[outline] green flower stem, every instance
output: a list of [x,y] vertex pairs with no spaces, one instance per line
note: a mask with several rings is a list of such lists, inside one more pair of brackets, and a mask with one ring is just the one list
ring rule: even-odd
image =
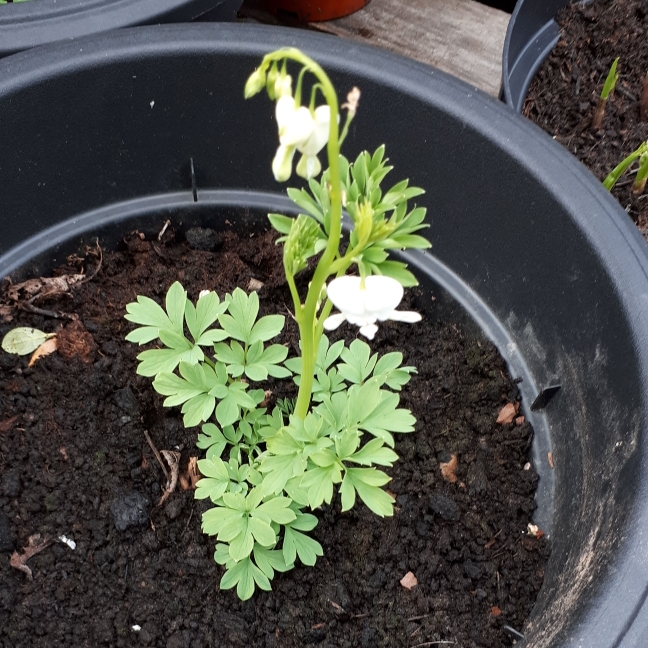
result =
[[353,120],[354,114],[350,112],[347,112],[345,123],[339,139],[340,147],[346,138],[351,121]]
[[295,316],[299,326],[302,348],[302,367],[300,385],[294,414],[303,420],[309,411],[315,370],[316,353],[317,303],[323,287],[331,273],[330,267],[339,253],[339,243],[341,232],[342,197],[339,162],[340,149],[338,123],[339,107],[336,92],[328,76],[316,62],[295,48],[285,48],[272,53],[266,56],[262,65],[268,66],[274,60],[292,60],[300,64],[317,78],[321,90],[330,108],[330,127],[327,151],[330,173],[330,189],[329,193],[331,202],[329,235],[327,245],[317,265],[308,292],[305,304],[295,311]]
[[299,322],[299,317],[302,310],[302,306],[298,291],[295,283],[294,276],[284,264],[286,278],[288,283],[292,298],[295,312],[295,317]]

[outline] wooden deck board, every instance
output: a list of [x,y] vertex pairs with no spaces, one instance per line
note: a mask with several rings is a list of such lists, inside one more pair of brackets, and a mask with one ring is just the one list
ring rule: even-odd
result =
[[384,48],[434,66],[457,77],[494,96],[498,96],[501,79],[501,58],[505,34],[510,15],[472,0],[372,0],[367,6],[352,15],[337,20],[309,24],[312,28]]

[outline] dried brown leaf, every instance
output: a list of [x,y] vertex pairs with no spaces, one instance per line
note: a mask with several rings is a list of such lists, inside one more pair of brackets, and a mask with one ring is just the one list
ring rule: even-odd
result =
[[32,367],[36,362],[40,358],[51,354],[57,350],[58,346],[57,337],[53,337],[48,339],[35,350],[32,355],[28,364],[29,367]]
[[410,570],[400,581],[400,585],[409,590],[418,585],[418,581],[414,574]]
[[58,347],[60,355],[67,360],[74,358],[78,358],[86,364],[92,363],[95,358],[96,345],[92,336],[85,328],[79,320],[75,320],[58,332]]
[[7,296],[12,300],[17,302],[26,301],[37,298],[41,300],[59,294],[68,292],[70,287],[84,279],[85,275],[79,274],[74,275],[62,275],[58,277],[48,278],[34,278],[18,284],[11,285],[7,290]]
[[451,483],[455,483],[457,479],[455,472],[457,468],[458,461],[457,456],[453,454],[449,462],[445,463],[441,462],[440,465],[441,472],[443,479]]
[[11,430],[18,419],[20,415],[15,415],[1,422],[0,423],[0,433],[5,433]]
[[496,421],[497,424],[508,424],[512,423],[515,418],[519,408],[519,403],[507,403],[500,411]]
[[497,606],[493,606],[491,609],[491,613],[493,617],[498,617],[502,614],[502,610],[498,607]]
[[33,580],[32,570],[25,564],[35,554],[39,553],[52,544],[52,540],[49,537],[41,538],[40,534],[34,534],[28,538],[28,546],[24,548],[22,554],[18,554],[18,551],[13,553],[10,560],[10,566],[15,568],[25,573],[30,580]]
[[170,469],[170,473],[165,490],[160,500],[157,505],[159,508],[166,500],[170,494],[174,492],[178,481],[180,453],[175,451],[161,450],[160,453],[164,458],[168,464]]
[[518,426],[522,425],[525,421],[525,417],[523,416],[519,416],[515,418],[515,424]]
[[554,466],[553,454],[552,452],[548,452],[547,459],[548,457],[548,463],[553,470]]
[[197,483],[201,478],[197,463],[198,459],[197,457],[190,457],[186,471],[180,474],[179,479],[179,483],[182,490],[195,490]]
[[264,285],[264,283],[254,278],[250,278],[247,286],[247,290],[250,291],[256,291],[258,292]]

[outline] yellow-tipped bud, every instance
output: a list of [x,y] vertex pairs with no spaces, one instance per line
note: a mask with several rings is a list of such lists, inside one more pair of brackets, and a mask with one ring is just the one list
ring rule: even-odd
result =
[[368,241],[371,235],[373,227],[373,208],[369,202],[363,202],[357,206],[355,217],[355,226],[354,230],[357,237],[358,244],[363,245]]

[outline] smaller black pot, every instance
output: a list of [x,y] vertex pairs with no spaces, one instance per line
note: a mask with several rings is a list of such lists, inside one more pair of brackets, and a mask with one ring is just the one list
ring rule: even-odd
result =
[[0,58],[21,51],[44,44],[71,39],[119,28],[141,25],[191,21],[195,20],[232,21],[243,0],[33,0],[29,2],[12,3],[0,7]]
[[559,9],[567,5],[570,0],[519,0],[510,19],[504,43],[502,65],[502,84],[500,96],[503,101],[520,113],[531,81],[542,63],[559,40],[559,27],[554,18]]

